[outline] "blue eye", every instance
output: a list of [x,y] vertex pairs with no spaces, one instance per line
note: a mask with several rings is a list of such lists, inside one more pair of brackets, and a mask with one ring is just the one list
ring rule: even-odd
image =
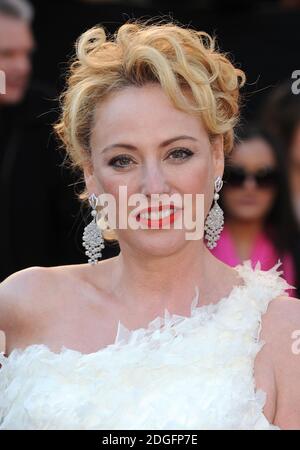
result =
[[111,159],[108,164],[111,166],[118,168],[125,168],[132,164],[129,163],[133,163],[132,157],[131,159],[130,157],[123,155],[119,156],[118,156]]
[[169,153],[170,160],[171,159],[179,160],[183,160],[187,159],[193,155],[194,153],[190,150],[186,148],[178,148]]

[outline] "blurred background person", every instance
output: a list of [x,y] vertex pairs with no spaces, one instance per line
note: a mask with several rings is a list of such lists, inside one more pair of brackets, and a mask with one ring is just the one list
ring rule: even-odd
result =
[[[266,98],[260,113],[260,121],[264,127],[275,141],[279,143],[284,153],[284,162],[287,169],[287,173],[290,190],[290,196],[293,209],[296,218],[298,229],[297,237],[293,246],[293,250],[297,279],[300,280],[300,93],[295,92],[293,86],[295,79],[291,77],[278,84],[270,92]],[[298,280],[298,298],[300,294],[300,283]]]
[[[0,222],[1,242],[0,281],[16,271],[31,266],[46,266],[81,263],[86,262],[85,251],[81,243],[84,222],[80,218],[81,211],[75,192],[75,176],[63,163],[64,159],[53,136],[53,124],[57,119],[57,92],[46,84],[36,81],[32,75],[31,57],[36,45],[31,28],[33,10],[29,3],[23,0],[0,0],[0,69],[6,74],[6,93],[0,96],[0,182],[2,202],[2,218]],[[110,253],[108,248],[104,257]]]
[[[76,219],[80,218],[80,207],[74,191],[75,177],[62,165],[63,159],[53,135],[53,124],[57,118],[57,105],[53,100],[57,93],[49,87],[34,80],[32,76],[31,57],[36,45],[31,28],[33,9],[26,0],[0,0],[0,70],[4,72],[6,82],[5,93],[0,95],[0,176],[1,210],[0,232],[1,236],[0,253],[0,282],[12,273],[30,266],[46,266],[81,263],[86,262],[86,257],[81,241],[84,224],[81,220],[76,224]],[[0,348],[4,336],[0,333]],[[109,248],[104,256],[109,255]]]
[[292,202],[300,229],[300,94],[295,94],[292,89],[293,79],[289,79],[274,88],[266,99],[261,115],[261,121],[264,127],[281,145],[285,153],[285,158],[287,162],[288,174],[292,198]]
[[0,101],[1,105],[10,105],[18,103],[23,99],[29,84],[31,69],[31,58],[35,45],[33,36],[30,27],[30,23],[33,16],[33,11],[29,4],[23,1],[9,0],[0,0],[0,65],[6,76],[6,93],[0,97]]
[[[232,155],[226,162],[224,177],[224,186],[221,192],[220,200],[225,217],[225,225],[217,245],[212,251],[214,255],[227,264],[234,266],[250,258],[253,268],[259,260],[263,270],[268,270],[280,259],[282,263],[283,277],[293,286],[297,287],[298,283],[293,250],[297,234],[297,226],[290,203],[289,192],[284,163],[280,149],[266,133],[253,127],[239,132]],[[289,294],[295,296],[297,291],[290,289]]]

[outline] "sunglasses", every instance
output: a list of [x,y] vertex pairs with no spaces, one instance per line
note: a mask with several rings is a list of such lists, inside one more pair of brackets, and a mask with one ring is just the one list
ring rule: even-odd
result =
[[224,180],[228,186],[233,187],[242,187],[245,183],[247,179],[251,179],[255,181],[257,188],[275,188],[279,180],[279,175],[278,170],[270,168],[262,168],[255,172],[248,172],[243,168],[239,166],[229,166],[225,168],[224,176]]

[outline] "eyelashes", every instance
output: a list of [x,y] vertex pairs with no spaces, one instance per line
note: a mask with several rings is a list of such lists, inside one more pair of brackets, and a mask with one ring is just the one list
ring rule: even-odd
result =
[[[188,159],[192,156],[193,156],[194,152],[187,148],[178,148],[173,150],[167,155],[166,159],[170,159],[174,162],[180,161],[178,162],[184,161]],[[108,165],[117,168],[127,168],[130,166],[135,164],[135,162],[131,155],[120,155],[111,159],[108,163]]]
[[[116,167],[118,168],[127,167],[131,164],[128,164],[128,160],[129,162],[133,162],[132,158],[128,156],[124,155],[120,156],[118,156],[111,159],[108,164],[110,166]],[[127,161],[127,165],[126,163]],[[121,163],[123,164],[120,164]]]
[[193,155],[194,154],[190,149],[184,148],[179,148],[174,150],[169,153],[168,157],[172,156],[177,155],[177,157],[172,159],[186,159]]

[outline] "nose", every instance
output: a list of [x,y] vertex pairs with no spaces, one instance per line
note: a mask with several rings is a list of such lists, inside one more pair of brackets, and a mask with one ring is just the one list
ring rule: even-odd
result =
[[142,174],[141,187],[141,193],[151,199],[152,194],[170,194],[170,187],[163,169],[160,164],[156,162],[151,164],[145,164],[143,168]]
[[254,189],[257,187],[257,184],[254,176],[252,175],[248,175],[246,179],[245,178],[245,182],[244,184],[245,188],[253,190]]

